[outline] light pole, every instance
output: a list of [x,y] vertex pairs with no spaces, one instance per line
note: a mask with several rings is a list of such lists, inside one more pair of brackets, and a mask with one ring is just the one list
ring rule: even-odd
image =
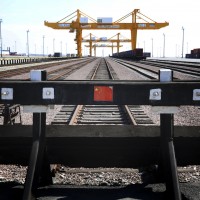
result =
[[29,30],[27,30],[27,55],[29,58],[29,40],[28,36]]
[[1,54],[1,58],[2,56],[2,40],[1,27],[2,19],[0,19],[0,42]]
[[15,53],[16,51],[16,40],[15,42]]
[[55,51],[55,38],[53,38],[53,55]]
[[62,41],[60,42],[61,48],[61,56],[62,54]]
[[175,57],[179,57],[177,55],[177,45],[176,43],[176,48],[174,49],[176,49],[175,53]]
[[182,27],[183,34],[182,39],[182,57],[183,59],[184,49],[184,27]]
[[152,58],[153,56],[153,37],[152,39]]
[[165,34],[163,33],[164,40],[163,47],[163,57],[165,57]]
[[44,56],[44,40],[45,36],[43,34],[43,58]]
[[35,57],[36,55],[36,43],[35,45]]

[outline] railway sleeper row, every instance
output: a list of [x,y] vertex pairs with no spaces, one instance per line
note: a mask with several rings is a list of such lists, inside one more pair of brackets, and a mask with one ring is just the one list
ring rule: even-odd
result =
[[[75,124],[97,124],[95,125],[102,124],[113,124],[120,125],[131,124],[130,120],[129,119],[128,114],[124,108],[116,105],[110,106],[112,105],[86,105],[82,107],[82,108],[79,112],[77,118],[76,116],[76,120]],[[75,106],[62,106],[61,110],[56,115],[53,120],[52,124],[69,124],[70,121],[74,112],[75,112]],[[152,125],[154,124],[152,120],[146,115],[143,109],[139,106],[130,106],[131,105],[128,106],[134,119],[137,124],[135,125]]]
[[0,117],[3,117],[3,125],[8,125],[8,124],[12,125],[17,124],[22,124],[21,113],[20,105],[18,104],[13,105],[11,104],[0,104]]
[[58,124],[69,124],[70,120],[71,120],[72,114],[74,111],[76,107],[75,105],[63,105],[60,110],[55,116],[52,122],[50,123],[55,125]]
[[130,105],[128,106],[138,126],[139,125],[152,125],[155,123],[152,120],[144,111],[140,106],[136,106]]

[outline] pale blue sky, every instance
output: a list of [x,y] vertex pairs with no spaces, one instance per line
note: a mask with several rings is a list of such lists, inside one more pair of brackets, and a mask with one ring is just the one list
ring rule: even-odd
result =
[[[169,26],[160,30],[148,31],[138,31],[138,35],[137,46],[141,48],[145,47],[145,51],[151,52],[152,46],[152,37],[154,46],[153,50],[154,56],[163,56],[163,43],[164,39],[163,32],[165,35],[165,44],[166,48],[165,53],[166,56],[181,56],[182,40],[182,25],[185,30],[185,43],[184,53],[194,48],[200,48],[200,31],[199,24],[200,14],[199,10],[200,4],[199,0],[186,1],[186,0],[163,1],[159,0],[103,0],[99,1],[91,0],[39,0],[0,0],[0,17],[3,21],[1,25],[2,29],[3,47],[10,46],[12,51],[16,50],[21,53],[26,53],[26,44],[27,30],[30,30],[29,35],[30,53],[42,53],[43,39],[43,34],[45,37],[45,53],[52,53],[53,47],[53,38],[55,38],[55,43],[56,51],[61,51],[61,41],[62,43],[62,50],[65,55],[66,52],[76,53],[76,46],[74,40],[75,34],[71,34],[68,30],[54,30],[44,26],[44,21],[55,22],[79,9],[90,16],[96,19],[99,17],[113,17],[113,21],[114,21],[129,13],[135,9],[140,9],[141,12],[154,20],[158,22],[169,22]],[[91,31],[95,35],[99,37],[110,37],[120,32],[129,39],[130,37],[130,31]],[[126,44],[121,50],[126,50],[130,49],[130,44]],[[111,54],[111,49],[105,49],[105,54]],[[88,50],[83,46],[83,54],[87,54]],[[103,49],[99,49],[97,53],[100,57]],[[83,31],[83,36],[87,35],[90,31]]]

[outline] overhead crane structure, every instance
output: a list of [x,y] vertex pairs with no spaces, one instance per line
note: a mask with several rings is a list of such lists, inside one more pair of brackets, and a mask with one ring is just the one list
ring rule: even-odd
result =
[[[122,47],[122,45],[120,45],[120,42],[123,43],[131,42],[131,40],[124,37],[122,39],[122,35],[119,33],[118,33],[110,38],[107,39],[107,37],[104,41],[102,38],[104,37],[99,38],[95,36],[91,33],[87,35],[88,36],[83,37],[82,42],[86,42],[90,44],[85,46],[88,47],[89,47],[90,52],[90,56],[92,56],[92,49],[93,47],[96,51],[96,47],[111,47],[112,49],[112,54],[113,52],[113,47],[117,47],[117,51],[119,54],[119,47]],[[101,44],[104,43],[110,43],[113,45],[107,45]],[[114,45],[112,44],[116,43],[118,44]],[[89,36],[89,39],[86,38]],[[97,44],[101,43],[100,45]],[[117,37],[116,39],[114,38]]]
[[102,48],[106,47],[107,48],[112,48],[112,55],[113,53],[113,48],[116,47],[118,48],[124,46],[122,45],[117,46],[119,45],[114,45],[113,43],[111,44],[96,44],[92,45],[92,47],[89,45],[85,45],[85,47],[89,47],[90,49],[90,56],[92,56],[92,48],[94,48],[94,55],[96,58],[96,48],[100,48],[98,47]]
[[[69,32],[74,32],[76,29],[76,36],[75,40],[77,43],[77,51],[79,57],[82,57],[82,31],[85,30],[130,30],[131,32],[131,43],[132,49],[136,49],[137,37],[137,31],[140,30],[153,30],[162,28],[168,26],[169,24],[168,22],[160,23],[158,23],[150,18],[141,13],[139,9],[134,9],[133,11],[114,22],[108,23],[103,22],[98,22],[93,18],[84,13],[78,9],[78,10],[60,20],[56,22],[52,22],[44,21],[44,25],[50,27],[54,29],[64,30],[67,29],[71,31]],[[131,23],[127,23],[123,22],[127,17],[132,17],[132,21]],[[87,22],[81,21],[82,16],[87,18],[92,22]]]

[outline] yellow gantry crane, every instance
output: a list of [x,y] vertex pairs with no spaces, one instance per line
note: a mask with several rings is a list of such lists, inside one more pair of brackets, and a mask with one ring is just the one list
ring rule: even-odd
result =
[[92,56],[92,48],[94,48],[94,55],[96,58],[96,48],[97,48],[101,47],[99,48],[104,47],[102,48],[107,47],[105,48],[110,47],[112,50],[112,55],[113,53],[113,48],[115,47],[120,48],[118,47],[123,47],[123,45],[118,45],[120,46],[116,45],[112,44],[114,43],[110,44],[96,44],[98,43],[94,44],[93,43],[92,47],[89,45],[85,45],[85,47],[89,47],[90,49],[90,56]]
[[[101,20],[96,20],[93,18],[82,12],[78,9],[78,10],[60,20],[56,22],[52,22],[44,21],[44,25],[50,27],[54,29],[58,29],[62,30],[69,29],[71,33],[72,31],[73,33],[76,29],[76,37],[78,56],[81,57],[82,55],[82,47],[81,49],[82,41],[82,31],[85,30],[130,30],[131,32],[131,39],[132,49],[136,49],[137,37],[137,31],[140,30],[153,30],[162,28],[168,26],[169,24],[168,22],[160,23],[158,23],[141,13],[139,9],[134,9],[133,11],[114,22],[109,21],[109,22]],[[126,23],[122,22],[122,21],[131,16],[132,18],[132,22],[130,23]],[[89,21],[86,19],[88,19],[92,22],[87,22]],[[137,21],[139,20],[140,22]]]
[[[121,47],[123,46],[120,46],[120,42],[122,43],[127,42],[131,42],[131,40],[129,39],[120,37],[121,35],[122,34],[118,33],[110,38],[104,37],[98,38],[91,33],[90,34],[84,37],[83,36],[82,42],[88,42],[89,44],[89,46],[86,46],[90,48],[90,56],[92,56],[92,48],[96,47],[92,44],[94,43],[98,47],[97,43],[112,43],[112,45],[111,45],[107,47],[112,47],[112,54],[113,52],[113,47],[118,47],[117,48],[117,52],[119,53],[119,47]],[[117,43],[116,46],[113,46],[113,42],[114,43]],[[100,47],[106,46],[105,47],[107,46],[104,45],[100,45]],[[85,39],[88,37],[89,35],[89,39]],[[114,38],[117,37],[116,39]]]

